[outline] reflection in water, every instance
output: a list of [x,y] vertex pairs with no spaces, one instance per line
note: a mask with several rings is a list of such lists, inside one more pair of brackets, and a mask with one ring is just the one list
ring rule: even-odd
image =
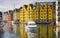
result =
[[4,27],[0,32],[2,31],[1,35],[0,33],[0,38],[19,38],[19,36],[16,36],[13,32],[11,33],[8,32],[7,25],[4,26]]
[[[38,38],[49,38],[47,37],[52,38],[54,37],[55,38],[55,34],[54,29],[55,29],[53,24],[37,24],[37,33],[35,34],[38,34]],[[19,36],[15,36],[15,34],[13,33],[9,33],[8,31],[4,31],[1,35],[0,33],[0,38],[16,38],[15,37],[19,38]],[[36,32],[36,29],[31,29],[30,28],[31,32]],[[2,36],[3,37],[1,37],[1,36]]]
[[2,38],[4,33],[3,29],[0,29],[0,38]]
[[56,25],[50,24],[36,24],[38,25],[37,29],[38,29],[37,33],[38,31],[38,37],[40,38],[44,37],[42,38],[49,38],[47,37],[52,38],[54,37],[55,38],[55,32],[54,31],[55,27],[54,26]]

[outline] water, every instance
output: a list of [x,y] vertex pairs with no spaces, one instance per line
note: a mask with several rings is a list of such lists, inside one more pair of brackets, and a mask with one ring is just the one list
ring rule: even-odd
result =
[[2,36],[2,38],[19,38],[19,36],[17,36],[13,33],[5,32]]
[[8,28],[6,24],[3,28],[4,33],[1,35],[1,38],[19,38],[21,37],[13,33],[9,33],[8,30]]

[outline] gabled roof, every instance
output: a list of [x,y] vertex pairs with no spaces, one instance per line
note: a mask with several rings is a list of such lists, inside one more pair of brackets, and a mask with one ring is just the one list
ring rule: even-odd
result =
[[8,11],[7,11],[3,13],[8,13]]
[[9,10],[9,13],[13,13],[14,11],[13,10]]
[[17,12],[21,11],[19,10],[21,9],[16,9]]
[[25,5],[23,6],[27,8],[27,5]]
[[19,10],[23,8],[21,7],[20,7]]
[[33,8],[33,4],[29,4],[32,8]]
[[20,12],[20,9],[17,9],[17,8],[13,10],[13,12],[17,11],[15,12]]

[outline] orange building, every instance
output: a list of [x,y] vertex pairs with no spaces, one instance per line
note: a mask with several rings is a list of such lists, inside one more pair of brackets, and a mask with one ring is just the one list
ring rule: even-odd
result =
[[13,16],[12,11],[9,11],[8,16],[8,31],[10,32],[12,29],[12,24]]

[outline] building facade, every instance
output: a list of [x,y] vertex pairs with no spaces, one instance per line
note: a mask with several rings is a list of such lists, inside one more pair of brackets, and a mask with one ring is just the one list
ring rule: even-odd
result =
[[60,34],[59,36],[60,32],[60,0],[56,0],[56,38],[60,38]]

